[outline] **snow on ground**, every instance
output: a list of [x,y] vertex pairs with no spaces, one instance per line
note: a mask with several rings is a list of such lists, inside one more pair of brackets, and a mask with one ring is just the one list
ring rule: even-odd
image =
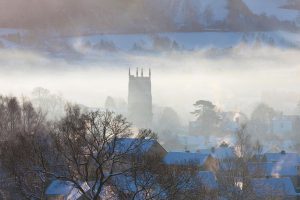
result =
[[171,8],[172,12],[170,12],[173,16],[174,20],[178,26],[182,26],[188,21],[190,21],[190,17],[194,15],[196,15],[196,20],[201,24],[205,23],[208,19],[211,22],[221,21],[225,20],[228,14],[227,3],[228,5],[228,0],[201,0],[203,1],[195,0],[184,0],[186,1],[178,0],[172,0],[174,1],[169,1],[170,5],[167,7]]
[[[219,21],[225,20],[228,14],[228,10],[227,8],[228,4],[228,0],[207,0],[205,1],[201,1],[202,9],[201,11],[204,12],[208,10],[211,10],[212,14],[212,18],[215,20],[221,20]],[[194,2],[199,2],[198,0],[194,0]]]
[[104,34],[100,34],[102,35],[97,35],[78,37],[72,37],[68,40],[71,45],[76,46],[76,44],[81,43],[89,42],[90,44],[94,45],[101,41],[112,42],[121,50],[125,50],[127,51],[132,49],[135,43],[136,44],[141,45],[146,48],[150,48],[151,46],[150,40],[151,36],[150,35],[140,34],[129,34],[131,35],[123,34],[110,34],[106,35]]
[[17,48],[19,45],[14,42],[16,41],[11,41],[10,42],[9,37],[23,37],[26,33],[27,31],[20,29],[16,29],[0,28],[0,48]]
[[129,35],[123,34],[97,35],[78,37],[72,37],[68,39],[69,43],[74,46],[79,43],[85,43],[87,42],[94,45],[102,41],[111,42],[120,50],[129,51],[133,49],[136,44],[146,50],[153,50],[157,37],[163,38],[172,42],[175,41],[181,49],[188,50],[197,50],[205,48],[230,48],[236,46],[241,43],[245,43],[250,46],[252,46],[260,42],[261,44],[272,45],[285,48],[294,47],[300,48],[300,36],[298,33],[294,33],[279,31],[273,32],[252,32],[248,33],[236,32],[203,32],[181,33],[161,33],[153,35],[143,34],[133,34]]
[[20,29],[12,29],[4,28],[0,28],[0,36],[3,36],[11,34],[24,34],[25,32],[24,30]]
[[244,2],[253,13],[259,15],[265,14],[267,16],[272,17],[272,16],[282,21],[294,21],[300,16],[300,12],[296,10],[292,10],[283,8],[284,6],[288,5],[288,0],[243,0]]
[[6,48],[17,48],[17,45],[14,43],[4,39],[0,38],[0,48],[2,45]]
[[[223,49],[235,47],[241,44],[244,44],[249,47],[256,47],[259,45],[269,45],[281,48],[300,48],[300,33],[295,33],[283,31],[274,31],[272,32],[246,32],[248,33],[240,32],[177,32],[148,34],[100,34],[72,37],[62,37],[46,38],[43,44],[39,45],[39,48],[43,47],[46,49],[52,45],[59,44],[63,46],[65,45],[69,46],[76,51],[81,51],[85,48],[101,48],[102,47],[107,48],[114,47],[119,51],[143,50],[148,51],[165,50],[171,50],[175,48],[174,45],[176,46],[176,50],[199,50],[212,48]],[[5,48],[24,48],[23,44],[17,44],[18,39],[22,41],[27,37],[22,37],[27,33],[26,30],[8,29],[0,29],[0,47]],[[31,46],[26,46],[25,48],[31,48]],[[36,47],[33,43],[32,48]],[[26,44],[31,45],[28,41]]]

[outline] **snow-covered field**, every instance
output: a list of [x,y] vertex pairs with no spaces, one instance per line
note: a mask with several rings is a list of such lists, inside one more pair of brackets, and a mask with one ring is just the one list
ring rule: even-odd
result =
[[66,51],[77,51],[79,52],[87,50],[121,51],[129,52],[127,51],[152,51],[189,50],[199,50],[215,48],[218,49],[224,49],[233,48],[238,46],[249,47],[270,46],[282,48],[300,48],[300,34],[295,32],[278,31],[270,32],[219,32],[215,31],[209,32],[178,32],[147,34],[100,34],[79,36],[61,37],[46,37],[39,41],[32,42],[32,37],[26,30],[4,29],[0,29],[0,48],[9,49],[29,49],[43,51],[58,51],[63,54]]
[[10,34],[22,34],[26,33],[26,31],[21,29],[12,29],[4,28],[0,28],[0,36],[4,36]]
[[[186,1],[178,0],[174,0],[172,1],[168,1],[164,2],[166,3],[165,7],[170,8],[169,14],[173,16],[169,16],[174,19],[175,24],[177,24],[178,28],[183,27],[186,22],[187,21],[191,21],[190,17],[194,14],[195,19],[198,23],[202,24],[207,25],[212,21],[216,22],[219,21],[224,21],[226,18],[228,14],[227,4],[228,4],[227,0],[204,0],[199,3],[199,0],[192,0]],[[191,14],[191,9],[193,12],[193,14]]]
[[112,42],[118,50],[128,51],[132,50],[137,46],[145,50],[153,50],[158,40],[162,41],[166,41],[166,47],[169,41],[169,45],[176,43],[180,49],[187,50],[199,50],[205,48],[229,48],[234,47],[240,44],[244,44],[250,47],[257,45],[267,45],[285,48],[295,47],[300,48],[300,34],[288,32],[277,31],[275,32],[253,32],[249,33],[235,32],[204,32],[182,33],[163,33],[152,35],[145,34],[123,35],[119,34],[113,35],[97,35],[78,37],[72,37],[68,39],[68,43],[73,46],[87,44],[95,45],[101,41]]

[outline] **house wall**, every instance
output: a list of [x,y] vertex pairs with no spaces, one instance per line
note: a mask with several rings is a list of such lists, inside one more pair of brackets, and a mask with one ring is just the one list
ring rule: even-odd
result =
[[290,176],[290,177],[297,193],[298,192],[300,191],[300,176],[299,175],[297,176]]
[[167,152],[158,142],[155,142],[155,143],[151,148],[147,154],[147,155],[151,156],[152,155],[157,155],[163,157],[161,158],[166,157],[164,156],[168,153]]
[[293,121],[288,119],[274,119],[276,120],[272,120],[272,133],[279,134],[284,134],[291,133],[293,130]]
[[206,161],[204,165],[204,170],[208,171],[217,172],[219,169],[218,161],[212,157],[210,156],[209,156]]

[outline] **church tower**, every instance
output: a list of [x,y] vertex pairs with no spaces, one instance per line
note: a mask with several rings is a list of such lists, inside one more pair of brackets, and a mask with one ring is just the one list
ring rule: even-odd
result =
[[151,82],[151,69],[149,69],[149,73],[148,76],[144,76],[144,73],[142,68],[140,75],[139,72],[138,67],[136,70],[136,75],[131,75],[130,68],[129,71],[129,75],[128,98],[128,117],[131,122],[136,126],[139,128],[148,128],[151,126],[152,122],[152,105]]

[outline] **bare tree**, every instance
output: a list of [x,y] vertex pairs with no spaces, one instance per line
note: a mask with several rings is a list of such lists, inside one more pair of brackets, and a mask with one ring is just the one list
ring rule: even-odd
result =
[[[151,130],[141,130],[136,135],[132,132],[130,123],[120,115],[116,115],[110,112],[93,111],[85,114],[80,112],[78,107],[72,106],[68,108],[66,117],[59,123],[57,128],[53,135],[55,139],[55,148],[59,156],[58,173],[44,171],[44,173],[52,176],[58,179],[72,182],[82,193],[85,198],[90,199],[97,199],[107,187],[113,187],[115,192],[120,199],[166,199],[199,198],[202,186],[198,183],[199,179],[196,175],[198,171],[197,168],[190,166],[187,168],[171,168],[162,162],[162,155],[155,153],[148,153],[144,148],[150,140],[156,139],[156,135]],[[87,191],[79,184],[83,181],[89,183],[91,189]]]
[[[15,97],[10,98],[6,97],[2,99],[1,106],[1,112],[7,113],[7,117],[2,118],[0,130],[2,139],[1,142],[0,154],[1,158],[1,168],[5,176],[4,180],[11,183],[12,186],[17,188],[24,198],[33,199],[31,198],[37,199],[43,196],[43,189],[46,185],[46,179],[37,172],[37,170],[42,164],[45,165],[48,161],[46,158],[51,149],[47,140],[47,125],[44,119],[44,115],[40,112],[37,112],[29,101],[25,100],[20,104]],[[40,155],[43,155],[43,160],[41,159]]]
[[249,172],[249,168],[248,166],[249,162],[253,157],[256,153],[261,152],[262,146],[258,141],[253,145],[251,141],[251,137],[247,131],[246,125],[242,125],[240,129],[236,133],[236,143],[235,147],[237,156],[232,158],[230,158],[220,161],[220,169],[217,173],[218,180],[220,188],[219,188],[221,193],[223,197],[231,199],[244,199],[251,200],[257,199],[257,197],[253,190],[251,183],[251,179],[256,176]]
[[[124,118],[120,115],[116,115],[111,112],[94,111],[87,113],[81,113],[79,106],[68,106],[66,116],[58,124],[56,130],[52,133],[52,137],[55,142],[54,147],[59,157],[59,162],[55,167],[59,171],[49,171],[45,170],[41,172],[57,179],[72,182],[82,193],[85,198],[90,199],[97,199],[106,186],[110,185],[111,180],[115,177],[125,175],[138,167],[130,162],[132,157],[138,156],[143,153],[143,144],[151,139],[155,138],[155,134],[149,130],[141,130],[133,140],[126,140],[126,138],[135,136],[131,129],[131,124]],[[87,191],[79,184],[83,182],[89,183],[91,189]]]
[[[42,114],[34,109],[30,102],[24,100],[22,104],[17,103],[14,107],[19,108],[19,117],[12,117],[6,122],[10,125],[13,120],[15,128],[7,131],[15,130],[13,136],[1,143],[1,165],[9,177],[13,178],[13,184],[25,199],[44,199],[46,186],[53,180],[70,181],[82,194],[85,199],[98,199],[110,188],[109,196],[114,194],[118,199],[136,199],[140,197],[144,199],[181,199],[185,198],[194,199],[201,194],[203,194],[202,185],[198,183],[199,179],[195,178],[198,171],[191,166],[187,168],[171,168],[163,163],[162,155],[153,152],[149,154],[146,150],[147,142],[151,142],[156,136],[151,130],[141,130],[137,133],[132,132],[130,123],[123,117],[110,112],[93,111],[83,114],[78,106],[69,106],[66,111],[66,116],[54,124],[47,122]],[[91,189],[87,190],[81,183],[87,183]],[[8,104],[5,104],[5,111],[7,111]]]

